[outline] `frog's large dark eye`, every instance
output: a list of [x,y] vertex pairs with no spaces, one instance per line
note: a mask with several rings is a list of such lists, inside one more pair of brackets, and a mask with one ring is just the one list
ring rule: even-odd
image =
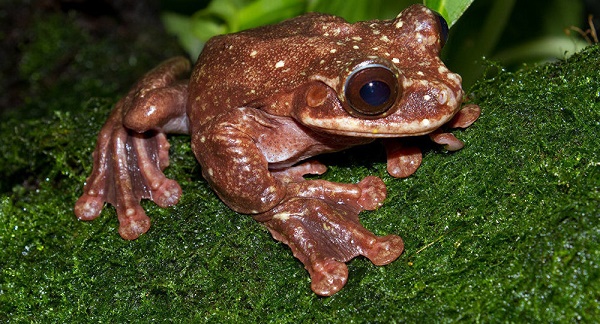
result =
[[436,16],[438,21],[440,37],[441,47],[443,48],[448,39],[449,32],[449,28],[447,23],[445,19],[442,16],[442,15],[434,11],[434,13]]
[[398,81],[396,75],[388,67],[378,64],[371,64],[366,66],[358,68],[347,78],[345,86],[345,96],[350,108],[348,112],[352,115],[369,118],[379,118],[385,116],[401,94],[398,89]]

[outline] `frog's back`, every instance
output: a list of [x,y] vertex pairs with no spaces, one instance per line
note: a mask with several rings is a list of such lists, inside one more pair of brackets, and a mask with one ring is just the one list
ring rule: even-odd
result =
[[[226,110],[237,108],[251,102],[293,89],[302,84],[317,71],[324,74],[332,66],[327,57],[332,56],[331,48],[327,43],[335,43],[336,36],[328,33],[343,33],[352,26],[341,18],[323,14],[311,13],[274,25],[266,26],[233,34],[218,36],[208,41],[196,64],[190,83],[190,106],[192,118],[199,118],[201,124]],[[331,74],[336,75],[332,68]]]

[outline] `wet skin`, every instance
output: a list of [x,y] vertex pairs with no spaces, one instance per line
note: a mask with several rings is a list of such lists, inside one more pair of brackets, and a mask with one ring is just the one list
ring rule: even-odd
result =
[[120,224],[119,233],[124,239],[133,240],[150,229],[150,220],[140,204],[141,199],[150,199],[163,208],[177,204],[182,191],[177,182],[166,178],[162,171],[169,165],[167,133],[191,134],[192,147],[205,178],[224,203],[237,212],[250,215],[268,228],[274,238],[288,245],[310,274],[312,291],[321,295],[333,295],[346,284],[348,272],[345,262],[361,254],[378,266],[390,263],[401,255],[404,247],[402,239],[397,235],[376,236],[361,225],[357,216],[363,210],[373,210],[381,206],[386,196],[386,187],[379,177],[369,176],[356,184],[335,183],[322,180],[304,180],[303,175],[324,173],[327,167],[310,158],[322,153],[338,151],[384,138],[389,173],[395,177],[406,177],[415,172],[421,162],[420,149],[402,145],[402,138],[428,134],[432,140],[453,151],[462,148],[463,143],[442,129],[467,127],[479,117],[480,109],[474,105],[461,106],[463,95],[460,76],[448,70],[439,57],[447,32],[443,19],[423,6],[414,5],[404,10],[395,20],[348,23],[337,17],[320,14],[309,14],[273,25],[213,38],[206,45],[192,71],[188,60],[180,57],[167,60],[144,76],[116,105],[98,137],[92,172],[75,207],[77,218],[84,220],[96,219],[106,202],[115,206]]

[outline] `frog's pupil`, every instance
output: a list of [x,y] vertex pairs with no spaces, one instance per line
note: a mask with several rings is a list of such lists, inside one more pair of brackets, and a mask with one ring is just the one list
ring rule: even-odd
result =
[[371,81],[362,86],[360,90],[360,97],[368,104],[372,106],[377,106],[381,105],[386,102],[389,98],[391,93],[390,87],[386,83],[381,81],[375,80],[376,81]]

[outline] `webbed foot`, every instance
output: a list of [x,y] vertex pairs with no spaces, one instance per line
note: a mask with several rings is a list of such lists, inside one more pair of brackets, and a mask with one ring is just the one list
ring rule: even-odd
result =
[[187,97],[187,86],[177,81],[190,69],[189,63],[186,59],[178,57],[166,61],[145,75],[115,107],[100,132],[93,156],[93,170],[86,182],[83,193],[76,203],[74,209],[76,216],[82,220],[91,220],[99,216],[105,202],[115,205],[119,221],[119,232],[122,237],[129,240],[135,239],[150,229],[150,220],[140,204],[141,199],[150,199],[163,208],[177,203],[181,195],[181,188],[176,181],[166,178],[162,171],[169,165],[168,151],[170,146],[165,135],[166,131],[186,132],[185,101]]
[[91,220],[99,216],[105,201],[115,206],[119,221],[119,233],[124,239],[133,240],[150,229],[150,220],[140,204],[142,198],[152,200],[161,207],[171,206],[177,203],[181,194],[181,189],[176,181],[166,178],[162,172],[168,163],[168,159],[161,161],[158,157],[167,155],[169,146],[164,134],[160,133],[132,134],[123,128],[108,127],[103,130],[99,139],[97,149],[94,155],[94,168],[87,182],[82,195],[76,202],[74,210],[77,217],[82,220]]
[[383,265],[391,262],[400,256],[404,247],[402,239],[395,235],[377,236],[362,226],[359,221],[358,215],[360,211],[379,207],[385,197],[385,186],[379,177],[367,177],[358,184],[339,184],[320,180],[308,181],[296,184],[303,189],[293,187],[289,189],[290,195],[280,204],[270,211],[254,216],[258,220],[263,222],[272,234],[274,238],[288,245],[294,254],[305,266],[311,276],[311,289],[319,295],[330,296],[340,290],[346,283],[348,276],[346,262],[359,255],[363,255],[377,265]]

